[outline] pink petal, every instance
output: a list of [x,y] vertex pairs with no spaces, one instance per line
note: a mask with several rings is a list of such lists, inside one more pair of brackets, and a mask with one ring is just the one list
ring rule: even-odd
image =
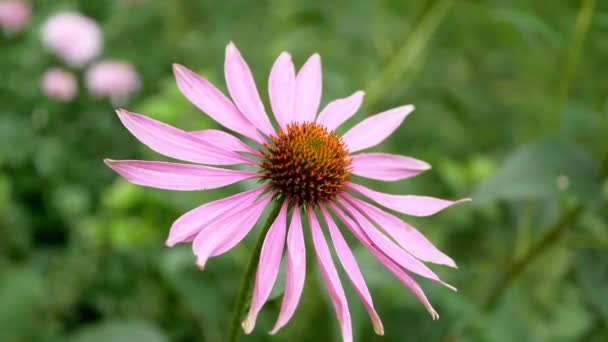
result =
[[184,214],[174,222],[170,230],[166,245],[171,247],[178,243],[185,242],[206,227],[210,223],[217,219],[228,212],[232,212],[237,208],[247,205],[252,204],[257,197],[267,188],[261,187],[256,189],[242,192],[232,196],[204,204]]
[[430,165],[425,162],[409,157],[383,153],[362,153],[357,155],[352,156],[352,161],[351,165],[353,169],[353,174],[363,177],[379,180],[388,181],[396,181],[416,176],[422,172],[431,169]]
[[404,249],[415,257],[423,261],[446,265],[452,267],[456,267],[455,262],[449,257],[436,248],[426,237],[413,227],[394,216],[381,210],[377,207],[346,194],[343,194],[345,199],[372,220]]
[[414,105],[407,105],[401,107],[395,108],[370,117],[362,121],[345,133],[342,139],[351,153],[372,147],[380,143],[393,133],[401,124],[407,115],[411,113],[414,109]]
[[237,107],[256,128],[267,135],[273,134],[274,130],[269,120],[259,95],[251,72],[247,64],[234,44],[231,41],[226,48],[225,71],[225,77],[228,89]]
[[372,299],[362,274],[351,250],[339,230],[334,221],[325,208],[321,205],[320,209],[329,229],[334,248],[342,265],[348,276],[357,294],[363,302],[364,305],[372,321],[375,332],[379,335],[384,335],[384,330],[381,320],[375,310]]
[[321,63],[320,56],[315,53],[309,58],[297,74],[294,112],[293,122],[314,122],[320,102],[322,89],[322,82]]
[[214,120],[230,130],[241,134],[259,143],[263,144],[264,140],[256,129],[226,96],[205,79],[188,69],[178,64],[174,64],[173,68],[178,87],[184,96],[197,107],[208,115]]
[[343,123],[355,114],[361,106],[365,92],[361,91],[358,91],[348,97],[335,100],[326,105],[319,115],[316,122],[325,127],[330,131],[332,131],[339,127]]
[[313,208],[309,207],[307,211],[309,220],[313,243],[322,275],[341,326],[343,341],[348,342],[352,341],[352,331],[351,320],[347,300],[343,289],[329,249],[320,227]]
[[213,189],[223,187],[240,181],[257,177],[257,173],[253,172],[215,168],[199,165],[183,164],[164,162],[145,161],[133,160],[123,160],[119,161],[106,159],[103,161],[111,168],[131,183],[143,186],[152,187],[161,189],[187,191]]
[[197,234],[192,246],[193,251],[197,258],[197,265],[203,270],[209,257],[216,256],[224,253],[231,249],[243,239],[251,230],[272,198],[270,195],[249,206],[244,206],[241,210],[236,212],[231,215],[223,215],[223,217],[213,222],[206,228]]
[[431,315],[433,319],[438,319],[439,316],[426,297],[423,291],[415,281],[393,261],[389,258],[370,241],[359,227],[336,206],[333,204],[330,205],[335,214],[340,218],[356,237],[378,260],[384,266],[412,292],[415,296],[425,307]]
[[275,221],[268,231],[263,244],[257,270],[255,287],[253,293],[251,306],[246,319],[242,324],[245,333],[249,334],[254,328],[258,314],[268,298],[275,283],[278,274],[285,243],[287,213],[288,201],[285,201]]
[[416,274],[434,281],[451,289],[456,290],[450,285],[445,283],[431,270],[424,264],[401,248],[385,235],[379,231],[362,215],[345,201],[343,200],[338,201],[355,220],[363,232],[371,242],[389,258],[402,267]]
[[306,258],[304,241],[302,229],[302,223],[299,209],[296,204],[294,207],[291,221],[287,238],[287,269],[285,290],[282,304],[278,319],[270,334],[274,334],[286,324],[290,320],[294,313],[302,293],[306,272]]
[[407,195],[396,195],[383,193],[372,190],[361,185],[351,183],[348,187],[352,190],[364,196],[385,207],[404,214],[412,216],[430,216],[451,206],[457,204],[471,201],[471,198],[466,198],[455,201],[451,201],[427,196]]
[[214,129],[209,129],[205,130],[195,131],[189,132],[200,140],[213,144],[220,146],[224,149],[228,151],[235,152],[245,152],[254,155],[260,155],[260,152],[255,150],[236,137],[230,134],[220,130]]
[[181,160],[197,163],[221,165],[230,165],[243,163],[246,159],[239,155],[226,149],[220,143],[212,144],[197,138],[186,132],[161,122],[152,119],[142,115],[133,113],[123,110],[117,110],[118,117],[126,128],[139,140],[153,150],[164,155]]
[[288,53],[284,52],[277,58],[270,73],[268,85],[269,89],[269,95],[272,109],[279,126],[284,130],[287,124],[291,122],[294,108],[295,86],[295,72],[293,63],[291,57]]

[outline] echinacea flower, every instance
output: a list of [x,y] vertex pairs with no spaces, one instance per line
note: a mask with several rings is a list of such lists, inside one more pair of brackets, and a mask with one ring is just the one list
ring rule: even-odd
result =
[[45,72],[42,78],[41,85],[42,92],[48,97],[63,102],[68,102],[72,100],[77,93],[78,89],[78,86],[76,78],[71,72],[58,68],[51,68]]
[[138,73],[130,63],[121,61],[109,60],[105,60],[96,63],[89,67],[86,73],[86,84],[89,91],[92,95],[99,97],[106,97],[110,98],[113,104],[118,106],[124,104],[130,96],[138,90],[140,86],[140,81]]
[[[118,110],[118,116],[127,129],[143,143],[158,153],[194,164],[130,160],[105,160],[108,166],[132,183],[155,188],[186,191],[215,189],[248,179],[258,179],[263,183],[259,187],[200,206],[178,218],[172,226],[166,244],[171,247],[178,243],[191,242],[201,270],[209,258],[225,253],[236,245],[251,231],[267,205],[274,200],[280,202],[280,210],[264,238],[249,312],[242,325],[246,333],[251,332],[261,309],[267,300],[277,277],[285,246],[287,263],[285,291],[279,317],[271,333],[275,333],[290,320],[300,299],[306,274],[306,259],[303,233],[304,217],[308,221],[317,260],[340,324],[344,341],[352,341],[351,322],[347,301],[320,222],[325,223],[340,263],[370,316],[376,333],[382,336],[383,327],[359,267],[336,222],[336,218],[400,281],[405,285],[436,319],[438,315],[411,274],[415,274],[451,288],[422,262],[428,262],[455,267],[454,261],[439,250],[417,230],[379,206],[407,215],[428,216],[460,202],[415,195],[397,195],[378,192],[353,182],[353,175],[384,181],[396,181],[414,176],[430,168],[427,163],[408,157],[382,153],[360,153],[360,151],[376,146],[394,132],[415,107],[407,105],[376,114],[357,124],[340,138],[334,130],[356,113],[362,102],[364,92],[358,91],[348,97],[331,102],[318,114],[322,86],[321,63],[319,54],[312,55],[296,75],[290,55],[284,51],[273,65],[269,78],[269,98],[277,125],[273,125],[262,103],[249,67],[235,46],[231,43],[226,47],[225,78],[232,101],[205,79],[180,65],[173,66],[179,89],[193,104],[223,126],[248,139],[250,145],[231,134],[214,129],[187,132],[139,114]],[[254,171],[224,168],[244,164]],[[208,164],[222,167],[198,165]]]
[[29,23],[31,15],[31,6],[26,0],[0,0],[0,27],[4,29],[9,35],[20,31]]
[[65,61],[69,65],[75,67],[81,67],[88,63],[96,57],[101,52],[103,43],[103,36],[101,30],[98,25],[93,19],[76,12],[61,12],[48,18],[42,27],[41,33],[43,42],[47,48]]

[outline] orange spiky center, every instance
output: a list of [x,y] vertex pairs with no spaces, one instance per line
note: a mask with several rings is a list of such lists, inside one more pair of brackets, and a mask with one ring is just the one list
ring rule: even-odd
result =
[[277,136],[271,136],[272,143],[265,144],[266,149],[261,163],[263,179],[270,181],[272,188],[288,199],[297,203],[314,205],[323,202],[330,201],[343,190],[351,175],[351,159],[344,143],[334,132],[330,132],[324,127],[314,123],[295,123],[287,125],[285,130],[280,129]]

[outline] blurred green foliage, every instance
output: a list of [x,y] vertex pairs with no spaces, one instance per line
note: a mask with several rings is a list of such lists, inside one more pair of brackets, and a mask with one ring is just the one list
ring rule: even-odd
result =
[[[131,61],[143,77],[143,89],[126,107],[191,131],[216,125],[181,97],[171,76],[171,63],[178,62],[199,71],[223,89],[223,49],[230,39],[238,45],[251,66],[264,99],[270,65],[281,50],[290,50],[298,66],[314,51],[322,54],[324,73],[324,103],[362,88],[369,93],[358,119],[393,106],[414,102],[418,109],[380,149],[428,160],[434,169],[417,178],[393,184],[372,184],[375,188],[396,193],[415,193],[454,198],[472,196],[475,202],[426,219],[408,219],[459,263],[458,271],[434,267],[444,279],[460,289],[455,294],[428,282],[421,282],[442,318],[433,322],[420,304],[356,243],[352,245],[385,325],[386,337],[375,337],[362,305],[347,286],[357,341],[608,341],[608,182],[608,84],[604,70],[608,53],[608,1],[594,1],[488,0],[365,1],[245,0],[217,1],[175,0],[33,0],[33,20],[24,32],[10,37],[0,36],[0,283],[0,341],[153,341],[221,341],[225,338],[238,285],[254,241],[249,240],[210,263],[204,273],[197,270],[189,246],[164,247],[165,236],[174,218],[199,204],[248,187],[246,183],[213,192],[179,193],[133,187],[105,168],[101,158],[156,159],[160,158],[141,145],[121,126],[108,102],[90,97],[82,87],[77,100],[65,105],[43,98],[38,86],[44,69],[62,64],[42,47],[38,34],[45,17],[62,9],[78,10],[100,22],[105,36],[104,57]],[[280,302],[280,288],[262,312],[255,332],[246,341],[338,341],[338,325],[317,270],[311,269],[300,306],[292,322],[273,338],[266,334],[276,319]],[[573,207],[583,208],[553,240],[555,222]],[[585,8],[593,10],[589,27],[585,27]],[[517,263],[526,265],[505,281]]]

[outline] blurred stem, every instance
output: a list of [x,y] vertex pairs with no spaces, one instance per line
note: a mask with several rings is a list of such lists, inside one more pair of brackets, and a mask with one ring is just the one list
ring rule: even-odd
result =
[[261,231],[256,244],[252,253],[243,279],[241,285],[237,299],[235,303],[231,324],[229,341],[234,342],[238,341],[241,329],[241,321],[244,313],[248,310],[250,305],[256,272],[260,257],[261,251],[265,237],[272,224],[278,215],[282,205],[282,201],[273,201],[274,205]]
[[551,121],[551,130],[560,131],[561,114],[562,108],[568,96],[571,87],[572,81],[582,50],[584,41],[590,25],[595,4],[595,0],[583,0],[577,17],[573,39],[568,50],[562,75],[558,87],[557,99],[552,112]]
[[483,310],[487,312],[492,311],[500,301],[508,288],[526,269],[531,263],[547,249],[560,239],[563,234],[571,225],[575,223],[583,212],[584,208],[582,204],[578,204],[570,210],[564,212],[561,216],[548,230],[540,240],[529,249],[526,254],[509,265],[504,275],[492,290],[482,305]]
[[[406,40],[400,48],[391,59],[387,66],[377,78],[373,80],[367,88],[366,105],[369,108],[373,107],[382,95],[389,89],[407,73],[413,70],[415,66],[428,44],[432,36],[452,5],[453,0],[433,0],[429,6],[428,10],[424,13],[412,32],[407,36]],[[402,87],[406,87],[408,79],[402,82]]]

